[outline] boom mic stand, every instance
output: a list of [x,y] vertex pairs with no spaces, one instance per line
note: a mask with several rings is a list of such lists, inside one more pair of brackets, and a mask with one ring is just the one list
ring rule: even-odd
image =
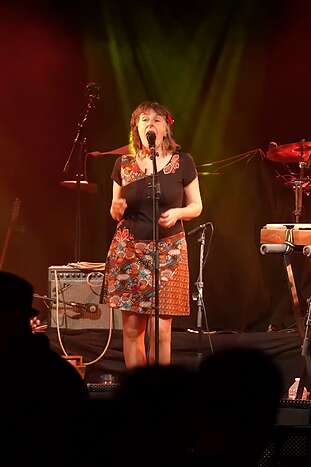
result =
[[203,296],[203,262],[205,242],[206,226],[201,230],[201,235],[198,241],[200,244],[200,254],[199,269],[199,273],[198,278],[196,282],[197,292],[197,310],[198,308],[197,316],[197,320],[198,342],[198,350],[197,355],[199,360],[202,360],[203,356],[202,349],[202,318]]
[[[213,231],[213,225],[211,222],[207,222],[202,224],[188,232],[188,236],[201,231],[198,241],[200,244],[199,267],[199,272],[197,280],[195,284],[197,289],[197,292],[193,294],[193,300],[197,302],[197,327],[196,331],[192,331],[198,333],[198,341],[197,356],[199,363],[203,359],[202,344],[202,335],[206,333],[202,329],[202,310],[205,311],[203,294],[204,283],[203,285],[203,270],[205,262],[204,259],[204,252],[206,236],[206,229],[209,225]],[[214,353],[213,345],[208,327],[207,318],[205,314],[206,322],[207,332],[209,339],[210,344],[211,352]],[[209,251],[207,251],[206,258],[207,258]]]
[[156,134],[149,130],[146,135],[151,153],[151,158],[153,163],[152,184],[152,196],[153,218],[153,230],[154,252],[153,271],[154,269],[154,286],[155,296],[154,300],[155,316],[155,364],[159,364],[159,296],[160,280],[159,257],[158,243],[159,241],[159,229],[158,225],[159,211],[160,185],[157,171],[156,158],[157,154],[155,150],[155,146]]
[[85,173],[86,145],[86,137],[83,135],[90,112],[96,107],[96,101],[100,99],[100,87],[95,83],[90,83],[86,86],[88,98],[87,108],[80,123],[78,123],[76,135],[70,152],[64,167],[63,170],[63,174],[67,174],[68,170],[69,164],[76,149],[79,145],[78,155],[75,174],[76,192],[76,205],[75,228],[75,262],[80,262],[81,228],[81,180],[85,179]]

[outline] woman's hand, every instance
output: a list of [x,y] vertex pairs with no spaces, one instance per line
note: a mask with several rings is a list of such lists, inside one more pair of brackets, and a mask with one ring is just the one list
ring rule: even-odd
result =
[[119,221],[122,219],[124,212],[127,207],[127,204],[125,199],[123,198],[119,198],[115,200],[112,200],[111,208],[110,211],[112,216],[114,220]]
[[159,225],[164,228],[170,228],[174,226],[176,222],[180,219],[180,209],[178,208],[174,208],[166,211],[162,213],[159,219]]
[[32,328],[32,333],[42,333],[47,331],[48,327],[47,325],[41,325],[41,320],[36,316],[30,320],[31,330]]

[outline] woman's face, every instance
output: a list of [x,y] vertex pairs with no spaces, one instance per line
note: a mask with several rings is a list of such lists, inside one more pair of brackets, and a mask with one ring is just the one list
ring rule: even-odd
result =
[[153,131],[156,136],[156,144],[155,142],[156,149],[162,145],[164,137],[167,135],[167,123],[165,117],[156,113],[153,109],[149,109],[144,112],[140,114],[138,119],[137,126],[138,132],[142,143],[144,147],[148,148],[149,146],[146,136],[148,131]]

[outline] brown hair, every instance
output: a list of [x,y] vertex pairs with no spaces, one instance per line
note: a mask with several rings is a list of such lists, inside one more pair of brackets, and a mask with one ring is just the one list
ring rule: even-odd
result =
[[134,110],[131,116],[130,125],[130,142],[129,147],[131,153],[135,153],[139,152],[142,148],[142,143],[138,132],[137,125],[140,114],[145,112],[151,109],[155,111],[158,115],[165,117],[167,124],[167,134],[163,141],[164,151],[175,153],[180,147],[174,139],[171,127],[174,121],[171,113],[166,107],[162,105],[157,102],[151,101],[144,101]]

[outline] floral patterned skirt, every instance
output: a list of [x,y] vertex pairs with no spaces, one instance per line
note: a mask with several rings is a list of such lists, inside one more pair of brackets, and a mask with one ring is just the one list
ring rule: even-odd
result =
[[[149,240],[135,240],[127,228],[121,225],[117,229],[111,244],[106,261],[104,292],[104,302],[109,304],[113,308],[117,308],[123,311],[135,312],[141,314],[154,314],[154,273],[153,268],[154,242]],[[189,297],[189,279],[187,246],[184,231],[173,236],[161,239],[158,243],[159,255],[160,277],[159,306],[159,314],[163,316],[178,316],[190,314]]]

